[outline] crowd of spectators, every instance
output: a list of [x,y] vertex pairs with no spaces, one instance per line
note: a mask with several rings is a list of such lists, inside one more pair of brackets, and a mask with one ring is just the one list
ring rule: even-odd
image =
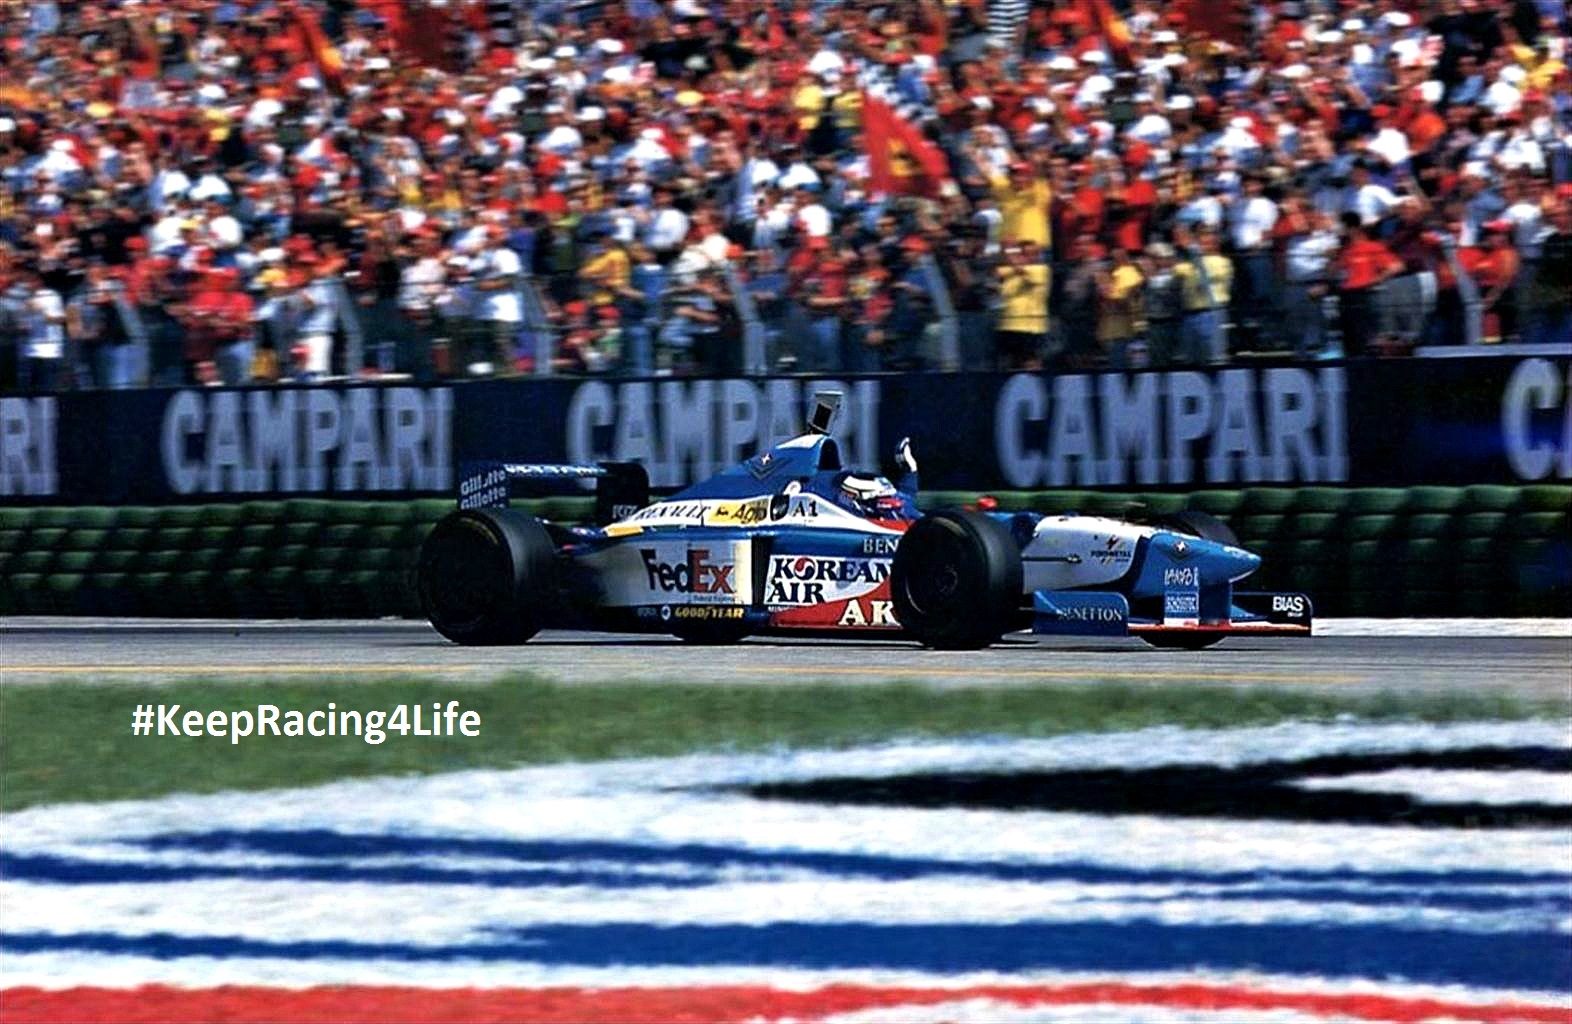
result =
[[[544,357],[560,372],[648,374],[743,371],[743,333],[760,324],[768,369],[792,371],[1209,364],[1267,351],[1307,358],[1402,352],[1417,344],[1572,341],[1572,103],[1564,0],[1270,0],[1237,6],[1244,23],[1225,33],[1198,25],[1209,0],[780,0],[398,0],[32,0],[0,6],[0,387],[30,389],[407,374],[420,378],[529,372]],[[870,153],[864,113],[875,96],[946,157],[947,175],[916,173],[906,154]],[[904,167],[900,188],[875,188],[878,160]]]

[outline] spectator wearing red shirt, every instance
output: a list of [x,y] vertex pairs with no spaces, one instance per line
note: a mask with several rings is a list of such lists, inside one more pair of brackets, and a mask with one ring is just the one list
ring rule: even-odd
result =
[[227,385],[243,384],[250,380],[254,348],[253,301],[239,286],[239,274],[231,269],[214,269],[203,273],[180,317],[186,329],[186,356],[191,379],[205,384],[215,379]]
[[[1075,181],[1053,180],[1054,281],[1071,276],[1070,245],[1083,233],[1124,250],[1175,239],[1176,210],[1195,196],[1162,183],[1280,169],[1325,211],[1352,157],[1373,163],[1361,213],[1387,222],[1387,170],[1408,161],[1429,203],[1409,243],[1446,230],[1444,212],[1464,181],[1488,185],[1516,172],[1550,188],[1571,180],[1564,11],[1552,11],[1538,33],[1510,34],[1501,12],[1475,2],[1467,16],[1423,20],[1397,0],[1351,5],[1258,3],[1222,47],[1206,37],[1208,19],[1148,0],[1121,5],[1131,60],[1112,44],[1089,3],[1015,0],[796,0],[779,6],[740,0],[552,4],[297,0],[287,3],[142,0],[136,3],[0,4],[10,78],[0,104],[0,235],[71,300],[83,286],[68,254],[127,264],[154,357],[184,377],[185,328],[165,312],[183,295],[156,296],[136,238],[182,263],[167,274],[178,291],[203,270],[196,246],[216,235],[253,295],[265,295],[280,263],[252,258],[294,232],[345,250],[356,265],[370,223],[394,221],[397,271],[420,256],[396,240],[426,224],[443,256],[471,254],[481,211],[535,210],[551,230],[508,241],[559,306],[581,297],[582,239],[607,229],[621,246],[642,230],[671,263],[713,250],[688,238],[686,217],[715,208],[714,230],[729,240],[777,249],[799,282],[818,260],[778,199],[806,180],[817,185],[810,234],[892,212],[936,241],[1000,221],[989,178],[1014,165],[1076,167]],[[954,178],[920,195],[873,195],[856,92],[880,89],[904,119],[954,160]],[[1000,248],[934,246],[942,280],[994,281]],[[421,324],[398,308],[387,311],[430,342],[437,322],[467,320],[465,289],[451,289],[444,317]],[[1470,191],[1466,239],[1504,211]],[[822,297],[796,291],[786,316],[826,320]],[[1530,267],[1541,227],[1515,216],[1517,252]],[[1089,329],[1069,305],[1055,304],[1053,335]],[[331,60],[297,21],[315,19],[337,53]],[[362,332],[381,337],[375,303],[360,310]],[[1258,264],[1285,289],[1279,267],[1241,258],[1246,275]],[[969,312],[1000,322],[975,290]],[[1446,297],[1431,323],[1460,320]],[[970,168],[962,136],[972,138],[983,159]],[[1242,302],[1263,291],[1252,277],[1237,290]],[[1133,99],[1146,126],[1134,132],[1126,120]],[[886,247],[883,260],[897,282],[906,275]],[[748,140],[751,161],[734,159],[735,138]],[[1452,256],[1434,269],[1442,296]],[[1398,254],[1415,276],[1414,245]],[[28,12],[59,7],[40,25]],[[758,177],[739,189],[743,166]]]
[[1504,219],[1487,222],[1483,227],[1483,244],[1471,261],[1470,270],[1480,291],[1483,320],[1481,327],[1482,341],[1497,342],[1517,337],[1517,312],[1514,286],[1521,262],[1511,240],[1512,223]]
[[807,310],[811,326],[812,346],[806,368],[829,370],[841,365],[841,340],[842,312],[848,301],[848,255],[831,247],[836,244],[826,237],[809,242],[809,249],[818,253],[820,258],[796,280],[797,301]]
[[1403,263],[1382,243],[1373,239],[1357,213],[1349,212],[1343,215],[1345,243],[1337,258],[1336,265],[1341,278],[1340,313],[1344,355],[1351,357],[1364,355],[1372,339],[1379,331],[1377,298],[1380,286],[1403,269]]
[[849,277],[844,331],[851,357],[851,369],[861,373],[882,370],[887,350],[889,319],[894,307],[890,273],[877,245],[870,244],[862,247],[858,260]]

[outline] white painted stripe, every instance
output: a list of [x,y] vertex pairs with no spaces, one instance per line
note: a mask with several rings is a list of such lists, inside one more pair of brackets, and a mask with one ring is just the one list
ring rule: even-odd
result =
[[[909,879],[864,877],[795,863],[730,865],[691,857],[682,869],[708,879],[700,887],[539,887],[368,881],[304,882],[251,877],[72,885],[0,879],[6,932],[227,935],[258,941],[332,940],[461,945],[538,924],[856,922],[912,924],[1054,922],[1369,924],[1481,934],[1528,929],[1569,935],[1563,893],[1527,872],[1565,876],[1568,846],[1565,832],[1541,829],[1463,830],[1053,813],[831,806],[754,799],[723,787],[754,781],[906,771],[1235,764],[1342,753],[1532,744],[1572,747],[1560,723],[1524,722],[1446,726],[1290,725],[1235,731],[1144,730],[1134,734],[977,743],[894,744],[869,750],[688,757],[346,781],[309,789],[36,808],[0,817],[0,842],[9,853],[144,864],[389,866],[407,864],[474,870],[537,865],[549,850],[515,861],[502,850],[450,857],[417,847],[411,855],[302,854],[168,848],[144,852],[136,838],[176,833],[318,829],[371,836],[624,843],[643,850],[697,844],[751,851],[805,851],[957,863],[957,870]],[[525,984],[524,978],[566,978],[516,963],[427,965],[258,960],[214,965],[200,957],[152,966],[145,957],[29,954],[7,958],[5,978],[49,976],[50,984],[179,981],[188,967],[202,983],[423,983],[415,979],[463,977],[465,984]],[[1426,896],[1452,889],[1380,876],[1379,872],[1501,871],[1502,884],[1470,883],[1470,891],[1518,899],[1502,906],[1462,907]],[[966,866],[1002,863],[1059,867],[1067,876],[1034,882],[989,879]],[[1309,893],[1292,893],[1294,871],[1348,872]],[[596,866],[627,874],[610,853],[588,863],[565,856],[558,869]],[[1368,903],[1357,898],[1374,891],[1407,897]],[[1098,869],[1148,875],[1113,882]],[[668,868],[657,860],[633,870],[655,875]],[[650,972],[663,985],[671,972]]]
[[[1572,637],[1572,618],[1442,618],[1420,619],[1388,618],[1316,618],[1315,631],[1317,636],[1340,637],[1382,636],[1523,637]],[[372,626],[382,629],[405,629],[428,634],[431,628],[424,622],[395,619],[367,620],[247,620],[135,618],[90,618],[43,616],[15,616],[0,619],[0,636],[9,629],[92,630],[145,629],[163,627],[174,629],[225,632],[237,629],[299,631],[345,630]]]
[[1169,819],[890,808],[848,809],[716,795],[702,799],[676,789],[839,775],[890,775],[910,771],[1158,767],[1170,764],[1241,764],[1334,754],[1517,745],[1572,746],[1572,736],[1558,723],[1526,722],[1443,726],[1379,725],[1284,725],[1246,730],[1192,731],[1166,727],[1126,734],[980,743],[903,744],[851,751],[689,757],[349,781],[301,790],[169,797],[156,800],[40,807],[0,816],[0,834],[13,852],[184,830],[326,828],[350,832],[519,838],[561,837],[568,822],[575,838],[663,843],[701,842],[781,849],[800,849],[808,836],[814,850],[908,855],[918,849],[940,857],[1033,863],[1069,859],[1146,869],[1329,868],[1356,865],[1364,870],[1475,869],[1563,871],[1566,846],[1546,831],[1413,830],[1272,822],[1229,822],[1226,828],[1197,829],[1195,823]]
[[1417,619],[1345,618],[1316,618],[1314,627],[1316,635],[1332,637],[1388,636],[1407,637],[1554,637],[1572,638],[1572,618],[1519,618],[1485,619],[1451,618]]
[[1535,804],[1572,805],[1572,774],[1529,771],[1476,771],[1421,769],[1402,769],[1384,772],[1297,780],[1291,784],[1302,789],[1405,794],[1423,802],[1436,803],[1468,802],[1495,805]]
[[1298,899],[1188,897],[1183,887],[1146,886],[1144,891],[1071,883],[994,882],[977,879],[882,881],[802,877],[777,882],[729,880],[697,888],[604,889],[589,887],[511,889],[480,886],[310,882],[215,879],[184,883],[59,886],[0,882],[6,932],[60,934],[108,931],[129,935],[165,932],[191,938],[242,935],[249,940],[272,942],[334,941],[446,946],[488,942],[513,930],[538,926],[640,923],[660,926],[864,923],[880,925],[1134,923],[1161,925],[1253,925],[1379,926],[1483,934],[1525,930],[1572,932],[1559,908],[1518,906],[1493,912],[1424,907],[1422,891],[1410,894],[1414,902],[1371,906],[1340,900],[1335,892]]

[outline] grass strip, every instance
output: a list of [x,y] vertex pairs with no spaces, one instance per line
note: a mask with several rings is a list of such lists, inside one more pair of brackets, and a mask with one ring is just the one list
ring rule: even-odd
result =
[[[1365,721],[1454,722],[1560,716],[1560,708],[1490,695],[1339,694],[1263,688],[1045,684],[1036,686],[935,688],[911,683],[765,686],[651,683],[559,684],[523,674],[486,684],[400,679],[218,681],[199,679],[163,684],[0,686],[0,812],[39,804],[153,797],[171,793],[300,786],[359,776],[437,773],[463,769],[626,757],[798,747],[833,748],[897,739],[979,736],[1039,737],[1074,732],[1122,731],[1157,725],[1212,728],[1353,717]],[[249,737],[232,746],[227,737],[132,736],[131,715],[137,704],[181,704],[181,711],[254,710],[261,703],[305,711],[335,705],[362,711],[456,699],[482,716],[477,738],[390,735],[378,746],[355,737]]]

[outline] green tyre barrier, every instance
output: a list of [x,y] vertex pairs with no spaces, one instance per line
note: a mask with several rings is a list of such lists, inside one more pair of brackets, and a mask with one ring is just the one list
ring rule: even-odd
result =
[[[0,614],[167,615],[259,617],[420,615],[412,570],[430,526],[453,508],[448,499],[369,501],[300,498],[168,507],[0,507]],[[1322,615],[1570,615],[1572,607],[1572,485],[1364,488],[1313,486],[1213,488],[1184,493],[1065,489],[995,493],[1000,511],[1126,515],[1151,519],[1183,509],[1203,510],[1224,520],[1265,561],[1251,585],[1308,592]],[[520,509],[561,522],[584,521],[592,512],[591,498],[569,496],[517,502]],[[923,508],[975,506],[980,495],[973,490],[923,493]]]

